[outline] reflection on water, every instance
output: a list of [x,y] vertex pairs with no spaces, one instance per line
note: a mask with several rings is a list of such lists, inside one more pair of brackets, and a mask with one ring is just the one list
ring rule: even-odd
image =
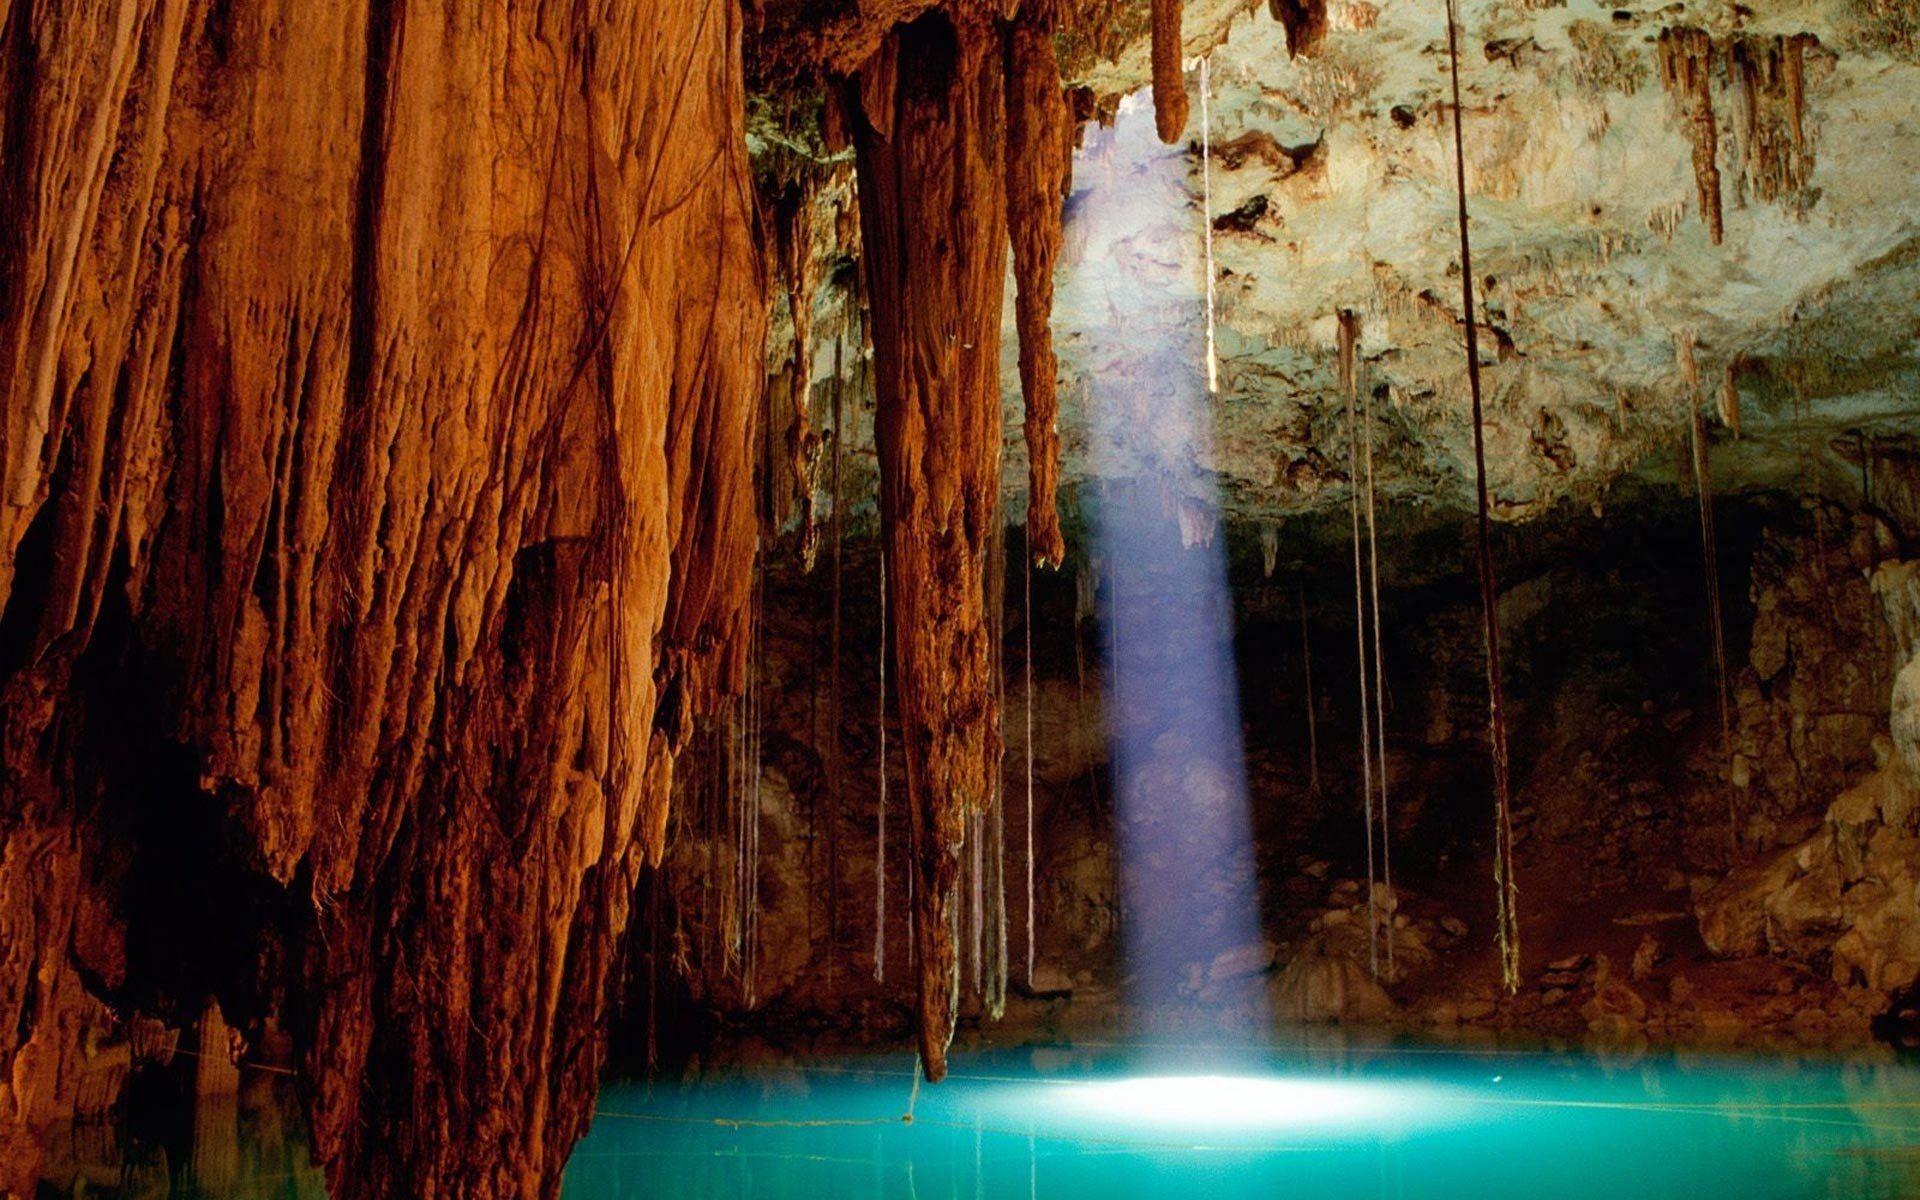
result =
[[[1113,1198],[1484,1200],[1552,1195],[1557,1200],[1888,1198],[1920,1195],[1920,1070],[1881,1050],[1852,1060],[1764,1058],[1646,1052],[1604,1057],[1589,1053],[1324,1045],[1274,1051],[1158,1047],[1150,1057],[1121,1047],[1079,1046],[956,1054],[948,1083],[916,1087],[910,1056],[826,1057],[708,1069],[677,1082],[610,1085],[567,1173],[564,1200],[749,1197]],[[288,1079],[244,1072],[236,1089],[198,1089],[190,1075],[144,1080],[117,1121],[74,1127],[56,1138],[41,1196],[322,1199],[325,1190],[310,1164]]]
[[39,1196],[162,1200],[169,1197],[244,1200],[325,1200],[326,1192],[320,1172],[311,1165],[297,1098],[289,1076],[260,1070],[228,1071],[198,1070],[190,1059],[173,1069],[147,1071],[130,1079],[127,1098],[112,1118],[78,1123],[55,1130],[48,1142]]

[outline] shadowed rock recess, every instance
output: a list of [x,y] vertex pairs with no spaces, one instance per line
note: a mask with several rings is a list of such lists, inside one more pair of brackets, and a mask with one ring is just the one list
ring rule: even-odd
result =
[[[1110,737],[1144,745],[1150,789],[1202,796],[1224,820],[1240,799],[1178,735],[1102,709],[1114,648],[1093,616],[1119,589],[1230,644],[1245,721],[1263,939],[1168,949],[1195,1009],[1432,1028],[1698,1029],[1798,985],[1839,1035],[1920,1010],[1920,187],[1920,10],[1912,0],[1814,0],[1762,13],[1718,0],[1611,10],[1582,0],[1464,3],[1456,106],[1443,6],[1343,0],[497,0],[17,0],[0,6],[0,1196],[32,1196],[52,1129],[114,1109],[127,1077],[190,1038],[292,1072],[332,1197],[554,1198],[613,1051],[754,1025],[913,1043],[936,1082],[957,1030],[1124,1027]],[[1451,135],[1464,119],[1490,499],[1502,585],[1490,622],[1511,642],[1524,989],[1493,987],[1482,651],[1463,519],[1475,506]],[[1090,532],[1117,497],[1165,517],[1168,547],[1222,546],[1234,611],[1199,615],[1190,583],[1103,559]],[[1374,656],[1408,672],[1371,710],[1353,661],[1361,489],[1381,506]],[[1410,848],[1398,891],[1356,879],[1357,778],[1377,765]],[[1194,905],[1246,904],[1255,884],[1201,880]],[[1388,975],[1365,967],[1381,922],[1402,939]],[[1346,373],[1367,405],[1364,481]]]

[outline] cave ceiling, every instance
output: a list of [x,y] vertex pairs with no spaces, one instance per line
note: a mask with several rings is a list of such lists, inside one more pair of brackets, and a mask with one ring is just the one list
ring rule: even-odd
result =
[[[1908,185],[1920,168],[1920,58],[1910,6],[1842,1],[1749,7],[1720,3],[1634,8],[1470,0],[1461,7],[1463,108],[1495,516],[1520,520],[1566,502],[1602,507],[1623,475],[1675,476],[1690,395],[1707,414],[1718,486],[1765,486],[1800,477],[1839,490],[1858,472],[1859,438],[1901,438],[1920,425],[1915,340],[1920,331],[1920,194]],[[1116,8],[1109,56],[1065,50],[1095,108],[1076,157],[1052,322],[1060,360],[1065,486],[1121,476],[1158,479],[1186,505],[1271,520],[1347,503],[1347,424],[1336,364],[1337,311],[1359,314],[1361,381],[1374,397],[1377,490],[1398,511],[1455,511],[1469,502],[1472,480],[1443,7],[1333,0],[1320,42],[1290,55],[1286,28],[1262,7],[1202,1],[1187,6],[1183,29],[1191,112],[1185,139],[1169,147],[1155,138],[1144,15]],[[1200,58],[1208,58],[1218,385],[1206,402]],[[1674,77],[1691,64],[1704,76],[1722,218],[1716,245],[1697,168],[1698,94]],[[1019,511],[1026,476],[1012,339],[1004,352],[1007,511]],[[1690,382],[1681,345],[1693,344]]]

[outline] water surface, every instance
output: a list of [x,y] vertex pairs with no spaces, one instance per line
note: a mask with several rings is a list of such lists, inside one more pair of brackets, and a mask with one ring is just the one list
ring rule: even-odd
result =
[[671,1196],[694,1200],[724,1197],[1090,1198],[1199,1196],[1211,1200],[1383,1197],[1458,1200],[1510,1197],[1703,1198],[1895,1197],[1920,1195],[1920,1070],[1890,1061],[1781,1060],[1664,1053],[1605,1058],[1590,1054],[1417,1048],[1269,1051],[1088,1047],[956,1054],[946,1084],[914,1088],[910,1055],[713,1071],[678,1083],[610,1085],[568,1172],[565,1200]]

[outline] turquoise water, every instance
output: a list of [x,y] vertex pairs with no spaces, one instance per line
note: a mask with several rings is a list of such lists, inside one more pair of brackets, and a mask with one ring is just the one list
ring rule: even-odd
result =
[[1604,1058],[1586,1054],[1434,1050],[1166,1051],[1079,1047],[956,1055],[947,1083],[915,1088],[910,1055],[712,1071],[680,1083],[609,1085],[567,1175],[564,1200],[895,1197],[929,1200],[1201,1196],[1206,1200],[1352,1198],[1606,1197],[1610,1200],[1920,1196],[1920,1070],[1894,1063],[1662,1055]]

